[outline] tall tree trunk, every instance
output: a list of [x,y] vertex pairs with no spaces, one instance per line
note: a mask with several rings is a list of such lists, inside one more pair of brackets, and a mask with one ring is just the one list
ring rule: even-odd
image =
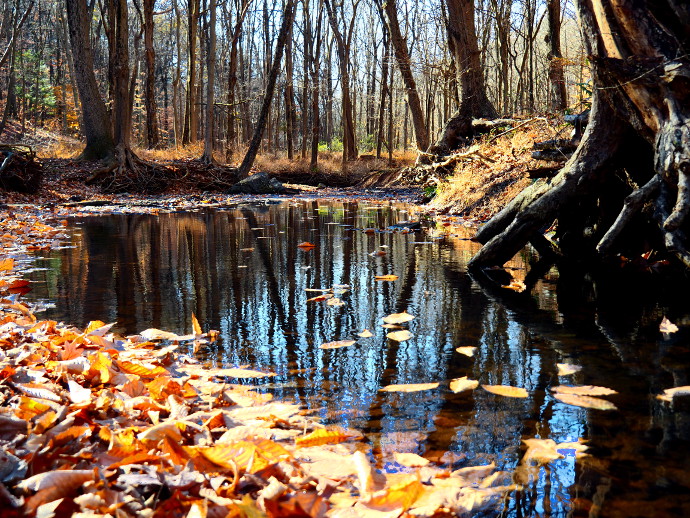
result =
[[417,148],[422,151],[426,151],[429,146],[429,139],[425,119],[415,81],[413,77],[406,43],[401,33],[398,21],[397,10],[395,0],[383,0],[383,4],[382,8],[385,14],[391,40],[400,72],[406,89],[408,104],[410,111],[415,132],[415,136]]
[[[347,33],[341,33],[334,8],[332,4],[332,0],[325,0],[325,4],[330,24],[336,43],[340,72],[342,99],[343,135],[343,163],[357,159],[357,153],[351,94],[349,67],[349,51],[350,47],[347,39]],[[355,17],[353,12],[353,22]]]
[[112,86],[113,94],[113,137],[117,146],[129,147],[131,132],[131,117],[129,89],[129,56],[128,33],[129,28],[128,21],[128,9],[126,0],[113,0],[113,18],[109,20],[115,39],[114,48],[115,52],[111,59],[114,82]]
[[157,119],[157,113],[155,89],[155,53],[153,41],[154,31],[153,11],[155,0],[143,0],[144,30],[144,39],[146,70],[145,95],[146,117],[146,124],[147,146],[151,149],[156,148],[159,144],[159,133]]
[[200,13],[200,0],[188,0],[188,53],[185,115],[183,135],[183,144],[188,144],[197,141],[198,125],[197,94],[196,63],[196,48],[197,42],[198,24]]
[[100,95],[94,72],[93,55],[89,36],[90,20],[89,11],[84,0],[65,0],[72,52],[74,59],[75,80],[79,93],[83,117],[83,131],[86,138],[86,145],[81,155],[83,159],[92,160],[113,157],[115,149],[110,116]]
[[235,98],[235,90],[237,82],[238,54],[239,41],[242,33],[242,28],[247,11],[252,0],[242,0],[241,8],[239,10],[235,24],[232,32],[230,46],[230,56],[228,68],[228,87],[227,96],[228,112],[226,125],[227,129],[227,139],[226,160],[230,162],[237,144],[236,117],[237,110]]
[[238,171],[238,175],[240,179],[247,177],[258,152],[262,139],[275,89],[276,80],[279,73],[283,54],[287,39],[289,33],[294,19],[295,0],[287,0],[283,13],[283,17],[271,69],[267,79],[267,83],[259,116],[253,136],[246,154]]
[[323,11],[319,2],[319,10],[313,36],[310,35],[309,41],[310,45],[310,63],[312,88],[311,95],[311,113],[312,117],[311,140],[311,149],[310,170],[316,171],[318,159],[320,128],[320,116],[319,101],[320,93],[319,76],[321,49],[323,40],[322,31],[322,23]]
[[[578,7],[585,40],[592,65],[594,92],[589,124],[575,153],[555,178],[536,182],[481,228],[476,237],[484,245],[469,264],[474,267],[504,264],[530,240],[543,241],[542,231],[557,220],[556,235],[559,245],[571,260],[578,257],[590,261],[622,254],[633,258],[652,249],[665,249],[686,268],[690,268],[687,234],[690,229],[690,98],[690,10],[685,3],[670,1],[661,5],[651,0],[638,0],[633,10],[615,0],[578,0]],[[620,195],[610,195],[617,190],[623,191]]]
[[204,149],[202,161],[208,163],[213,163],[214,119],[214,97],[215,77],[216,55],[216,13],[217,7],[216,0],[210,0],[209,32],[208,39],[207,64],[207,88],[205,117],[204,138]]
[[550,99],[550,108],[555,112],[563,112],[567,107],[567,96],[562,59],[560,39],[561,22],[560,13],[560,0],[548,0],[547,4],[548,18],[548,28],[549,52],[548,56],[549,61]]
[[[294,134],[296,123],[296,118],[294,102],[293,71],[294,68],[292,51],[293,47],[292,42],[292,27],[287,39],[286,48],[285,70],[286,72],[286,83],[284,92],[285,104],[285,117],[286,127],[285,134],[288,160],[294,160]],[[303,113],[306,113],[306,104],[303,108]],[[304,63],[305,70],[308,65]],[[305,73],[305,83],[307,78]]]
[[388,81],[389,65],[391,60],[390,45],[390,38],[387,28],[384,27],[383,36],[382,67],[381,87],[377,128],[376,158],[380,160],[384,139],[384,127],[386,104],[386,98],[389,94]]

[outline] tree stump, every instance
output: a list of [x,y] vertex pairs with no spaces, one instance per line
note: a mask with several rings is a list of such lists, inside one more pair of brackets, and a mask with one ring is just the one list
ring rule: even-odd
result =
[[0,144],[0,188],[9,191],[34,194],[40,187],[43,175],[43,167],[41,163],[36,160],[36,155],[30,146],[17,144],[13,145]]

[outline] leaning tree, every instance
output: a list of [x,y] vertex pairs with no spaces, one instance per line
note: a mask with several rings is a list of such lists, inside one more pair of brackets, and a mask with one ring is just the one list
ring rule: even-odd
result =
[[480,229],[475,237],[484,245],[470,262],[471,267],[502,265],[530,241],[543,253],[548,253],[544,233],[550,226],[555,229],[556,252],[571,258],[605,258],[665,249],[690,269],[690,254],[686,237],[690,221],[690,57],[690,4],[684,0],[577,0],[579,14],[592,68],[594,90],[589,124],[576,151],[555,178],[537,180]]

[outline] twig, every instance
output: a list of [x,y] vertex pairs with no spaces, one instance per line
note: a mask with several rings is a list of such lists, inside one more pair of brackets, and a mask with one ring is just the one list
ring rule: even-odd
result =
[[516,126],[513,127],[496,135],[487,141],[486,144],[492,143],[493,142],[502,136],[507,134],[521,127],[537,120],[541,120],[548,123],[548,119],[544,117],[535,117],[524,121]]

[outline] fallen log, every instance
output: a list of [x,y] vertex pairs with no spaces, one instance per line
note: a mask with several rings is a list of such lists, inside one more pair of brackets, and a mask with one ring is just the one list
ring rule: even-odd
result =
[[21,144],[0,144],[0,188],[9,191],[28,193],[36,193],[40,187],[43,175],[43,167],[41,163],[37,161],[35,153],[30,146]]

